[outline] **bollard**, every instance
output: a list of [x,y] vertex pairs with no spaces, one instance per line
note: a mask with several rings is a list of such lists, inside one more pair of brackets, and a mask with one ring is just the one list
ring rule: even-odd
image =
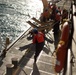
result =
[[14,65],[12,64],[7,64],[6,67],[6,75],[13,75],[13,69]]
[[18,65],[18,58],[12,58],[12,64],[14,65],[14,69],[17,69]]
[[9,39],[10,38],[6,37],[6,45],[9,45],[10,43]]
[[10,38],[6,37],[5,48],[7,48],[7,47],[10,43],[9,39]]

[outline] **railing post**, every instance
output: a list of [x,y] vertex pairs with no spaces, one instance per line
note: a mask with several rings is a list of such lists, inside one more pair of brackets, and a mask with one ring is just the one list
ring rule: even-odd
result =
[[9,39],[10,38],[6,37],[5,48],[6,50],[7,48],[7,47],[10,43]]
[[4,48],[2,56],[5,57],[6,56],[7,48],[7,47],[10,43],[8,36],[6,39],[5,46],[5,50]]

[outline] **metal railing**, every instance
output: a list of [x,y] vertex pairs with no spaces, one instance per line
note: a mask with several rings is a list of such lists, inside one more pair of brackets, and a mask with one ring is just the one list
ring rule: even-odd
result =
[[[71,45],[70,45],[70,49],[69,48],[67,53],[66,67],[64,68],[63,75],[73,75],[73,66],[74,66],[74,62],[76,62],[74,60],[75,59],[74,53],[73,52],[72,42],[73,44],[76,44],[74,41],[74,27],[76,25],[76,22],[75,23],[76,19],[74,18],[74,12],[76,12],[75,10],[76,10],[76,8],[75,8],[75,3],[73,2],[71,3],[71,22],[73,23],[71,24],[72,28],[71,28]],[[74,43],[73,43],[74,42]]]

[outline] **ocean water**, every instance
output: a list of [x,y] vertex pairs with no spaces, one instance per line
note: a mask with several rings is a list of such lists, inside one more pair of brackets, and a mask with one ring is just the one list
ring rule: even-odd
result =
[[40,15],[43,10],[43,8],[42,1],[40,0],[0,0],[0,43],[1,45],[0,48],[3,44],[4,45],[6,37],[9,37],[10,41],[11,42],[17,38],[22,32],[27,30],[30,26],[30,25],[26,23],[29,19],[30,21],[32,17],[34,17],[38,19],[39,19]]

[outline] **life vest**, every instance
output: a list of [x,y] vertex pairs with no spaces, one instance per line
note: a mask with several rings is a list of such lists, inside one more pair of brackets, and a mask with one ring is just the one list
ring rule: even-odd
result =
[[61,35],[60,42],[59,42],[56,54],[57,58],[56,59],[55,70],[58,74],[64,67],[65,63],[67,54],[67,50],[69,49],[67,49],[69,38],[69,30],[70,30],[68,22],[65,22],[63,25],[62,34]]
[[47,19],[50,17],[50,13],[48,9],[47,10],[43,12],[43,17]]
[[38,32],[38,34],[34,35],[33,39],[33,43],[39,42],[38,43],[44,42],[44,34],[42,32]]

